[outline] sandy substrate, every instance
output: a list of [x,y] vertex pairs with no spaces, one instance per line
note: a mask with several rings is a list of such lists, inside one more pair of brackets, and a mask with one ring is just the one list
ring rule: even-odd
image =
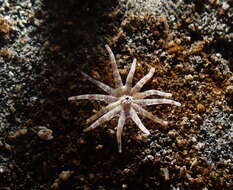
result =
[[[179,190],[206,190],[233,189],[233,50],[233,2],[229,0],[120,0],[65,0],[1,0],[0,5],[0,190],[37,190],[58,189],[103,190],[133,189],[146,190],[164,189]],[[96,79],[113,86],[112,72],[107,53],[103,45],[109,44],[115,55],[121,76],[125,79],[134,57],[138,59],[134,83],[147,74],[151,66],[155,68],[155,76],[142,90],[157,89],[173,94],[173,99],[182,103],[181,107],[167,105],[149,106],[148,110],[157,116],[170,122],[167,128],[146,119],[142,121],[152,134],[146,138],[131,120],[124,126],[123,141],[123,154],[118,154],[115,131],[117,118],[110,121],[90,132],[84,134],[83,129],[87,127],[86,120],[105,105],[99,102],[83,100],[73,103],[68,102],[68,97],[81,94],[105,94],[103,92],[80,75],[79,71],[84,71]]]

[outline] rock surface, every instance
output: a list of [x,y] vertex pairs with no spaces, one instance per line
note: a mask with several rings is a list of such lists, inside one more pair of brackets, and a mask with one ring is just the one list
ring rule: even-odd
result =
[[[233,103],[232,95],[233,77],[233,2],[229,0],[193,0],[101,0],[97,1],[87,0],[53,0],[5,0],[0,2],[0,154],[0,189],[46,190],[51,189],[109,190],[116,189],[161,189],[182,190],[233,189],[233,117],[232,113]],[[84,79],[78,72],[82,70],[99,80],[111,85],[113,84],[107,52],[103,47],[108,43],[115,55],[121,74],[124,78],[134,57],[138,60],[134,83],[146,74],[151,66],[156,69],[156,74],[144,89],[159,89],[173,94],[173,99],[183,104],[180,108],[162,105],[148,109],[160,118],[171,121],[170,125],[166,128],[145,119],[143,121],[152,134],[148,137],[144,137],[132,122],[128,122],[124,129],[124,149],[122,154],[118,154],[115,135],[116,120],[110,121],[97,129],[88,133],[82,133],[87,119],[104,105],[97,102],[81,101],[75,105],[69,104],[67,97],[74,95],[92,93],[100,93],[101,91]],[[48,130],[51,138],[44,140],[37,135],[41,128]]]

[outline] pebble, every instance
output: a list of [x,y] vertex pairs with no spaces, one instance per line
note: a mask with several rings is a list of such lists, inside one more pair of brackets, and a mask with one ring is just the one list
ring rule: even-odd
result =
[[193,79],[193,77],[190,73],[189,75],[185,75],[185,79],[189,81],[192,81]]
[[47,128],[48,127],[39,127],[40,130],[39,130],[37,134],[39,138],[43,140],[48,141],[53,139],[53,131],[52,130]]
[[230,85],[226,87],[226,93],[229,95],[233,96],[233,85]]
[[69,179],[74,172],[69,170],[65,171],[63,171],[59,174],[59,178],[61,181],[65,181]]
[[206,109],[204,105],[200,103],[197,105],[197,110],[200,114],[201,113],[205,112]]
[[164,176],[165,181],[168,181],[170,179],[169,174],[169,170],[166,168],[160,168],[161,171],[163,176]]
[[9,138],[14,139],[18,137],[26,135],[28,132],[29,131],[25,128],[21,128],[23,129],[20,129],[14,132],[15,133],[10,133]]

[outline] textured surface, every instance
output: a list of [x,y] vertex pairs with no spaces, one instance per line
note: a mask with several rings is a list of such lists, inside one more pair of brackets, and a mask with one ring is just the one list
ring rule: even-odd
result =
[[[195,0],[121,0],[117,1],[111,0],[67,0],[64,4],[63,0],[5,0],[0,2],[0,152],[0,189],[86,189],[106,190],[113,189],[167,189],[178,190],[187,189],[191,190],[224,189],[233,189],[232,133],[233,118],[232,114],[233,94],[233,50],[233,5],[231,0],[207,1]],[[110,63],[103,45],[108,43],[115,54],[120,74],[125,82],[133,57],[137,58],[137,65],[133,85],[147,73],[150,67],[155,67],[155,75],[150,82],[145,85],[142,90],[156,89],[171,93],[182,106],[175,109],[165,105],[151,106],[148,110],[159,118],[171,121],[169,127],[163,127],[149,120],[141,121],[150,129],[151,135],[147,137],[133,127],[133,122],[127,122],[123,139],[124,151],[120,156],[117,151],[114,128],[117,122],[113,120],[106,123],[101,127],[88,133],[83,133],[88,118],[102,108],[104,104],[96,102],[82,101],[73,106],[66,99],[73,95],[91,93],[96,94],[103,93],[77,72],[82,71],[107,84],[114,84]],[[42,133],[42,129],[47,133]]]

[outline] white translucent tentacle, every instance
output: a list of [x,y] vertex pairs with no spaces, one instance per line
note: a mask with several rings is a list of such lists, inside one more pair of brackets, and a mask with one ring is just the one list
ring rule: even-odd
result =
[[139,128],[141,131],[147,135],[151,134],[150,133],[145,127],[142,123],[135,110],[131,107],[130,112],[130,116],[131,118]]
[[94,121],[107,112],[113,109],[121,103],[120,99],[119,101],[114,102],[103,108],[95,114],[88,119],[87,120],[86,122],[87,124],[92,122]]
[[91,82],[96,85],[107,93],[110,94],[112,94],[114,89],[107,85],[101,82],[96,80],[85,73],[83,72],[81,72],[82,75]]
[[169,123],[168,122],[158,118],[158,117],[155,116],[151,113],[146,110],[140,106],[134,103],[132,103],[133,108],[141,115],[150,119],[153,121],[162,125],[165,126]]
[[109,54],[110,60],[112,65],[113,75],[115,83],[115,87],[118,88],[118,87],[122,87],[123,85],[121,77],[119,73],[119,70],[118,70],[116,62],[115,57],[111,49],[108,45],[105,45],[105,47],[107,50]]
[[125,123],[125,114],[124,110],[121,110],[121,113],[118,121],[117,132],[116,134],[118,146],[119,153],[123,152],[122,151],[122,144],[121,137],[123,129],[123,127]]
[[111,119],[117,114],[120,112],[121,108],[120,104],[119,106],[116,107],[110,111],[105,114],[101,117],[88,127],[89,128],[84,129],[84,132],[90,131],[90,130],[94,129],[103,123]]
[[137,61],[135,57],[132,63],[131,67],[126,80],[126,86],[127,88],[131,88],[132,86],[133,77],[135,72],[136,66],[136,61]]
[[156,90],[146,90],[148,91],[140,92],[139,92],[132,96],[137,99],[142,99],[149,96],[154,95],[156,95],[166,97],[172,97],[172,94],[171,93],[167,93],[162,91]]
[[73,96],[68,98],[69,101],[73,101],[85,99],[92,100],[96,100],[103,101],[108,103],[110,102],[117,101],[117,98],[113,96],[109,95],[95,94],[85,94],[87,95],[83,95]]
[[148,74],[144,76],[141,80],[137,82],[135,86],[133,87],[131,92],[132,94],[140,91],[143,86],[147,81],[148,83],[148,79],[149,81],[154,74],[155,70],[155,68],[151,68]]
[[139,104],[143,106],[153,105],[164,104],[169,104],[179,106],[180,106],[182,105],[178,102],[173,100],[167,99],[140,99],[136,100],[133,100],[133,102]]

